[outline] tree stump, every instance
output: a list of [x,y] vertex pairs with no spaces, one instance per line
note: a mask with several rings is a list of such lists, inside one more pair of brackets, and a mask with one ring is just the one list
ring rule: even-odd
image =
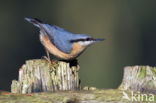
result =
[[144,66],[128,66],[124,68],[124,72],[123,79],[122,83],[119,88],[122,89],[126,90],[130,90],[142,92],[147,92],[151,93],[156,94],[156,67]]
[[49,62],[45,60],[29,60],[20,68],[19,72],[19,76],[18,81],[14,80],[12,81],[11,90],[12,93],[21,93],[23,94],[37,92],[51,92],[61,90],[79,90],[81,86],[80,85],[80,81],[78,73],[79,67],[76,60],[75,61],[67,62],[63,61]]

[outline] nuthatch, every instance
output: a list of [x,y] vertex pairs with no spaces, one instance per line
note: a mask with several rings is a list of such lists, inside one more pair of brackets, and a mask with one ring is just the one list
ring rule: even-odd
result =
[[64,29],[57,26],[44,23],[39,20],[35,18],[26,18],[24,19],[33,24],[39,28],[40,28],[40,40],[43,45],[45,48],[47,52],[47,55],[50,61],[49,54],[49,52],[55,56],[64,60],[71,60],[75,59],[90,45],[94,43],[99,41],[103,41],[105,39],[95,39],[88,35],[84,34],[74,34],[65,30]]

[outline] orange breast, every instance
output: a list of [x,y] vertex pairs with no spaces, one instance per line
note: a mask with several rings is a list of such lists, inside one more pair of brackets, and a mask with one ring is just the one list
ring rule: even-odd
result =
[[77,57],[84,51],[85,47],[81,46],[77,43],[75,43],[74,42],[73,47],[70,53],[68,54],[69,53],[65,53],[61,51],[57,48],[56,47],[49,39],[46,35],[44,37],[41,33],[40,36],[40,40],[43,45],[50,53],[59,58],[66,60],[71,60],[76,58]]

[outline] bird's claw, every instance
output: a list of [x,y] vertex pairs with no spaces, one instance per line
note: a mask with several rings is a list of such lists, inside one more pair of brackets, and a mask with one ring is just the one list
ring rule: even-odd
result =
[[41,58],[46,60],[51,63],[50,57],[49,59],[47,56],[42,56]]

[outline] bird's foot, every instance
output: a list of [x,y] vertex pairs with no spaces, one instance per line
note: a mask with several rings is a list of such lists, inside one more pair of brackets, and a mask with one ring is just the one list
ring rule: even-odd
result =
[[56,64],[58,63],[58,60],[52,60],[51,63],[55,65]]
[[47,60],[50,64],[51,62],[50,58],[46,57],[48,56],[42,56],[41,58]]
[[51,59],[46,56],[42,56],[41,59],[44,59],[50,63],[54,65],[58,63],[58,61],[56,60],[49,60]]

